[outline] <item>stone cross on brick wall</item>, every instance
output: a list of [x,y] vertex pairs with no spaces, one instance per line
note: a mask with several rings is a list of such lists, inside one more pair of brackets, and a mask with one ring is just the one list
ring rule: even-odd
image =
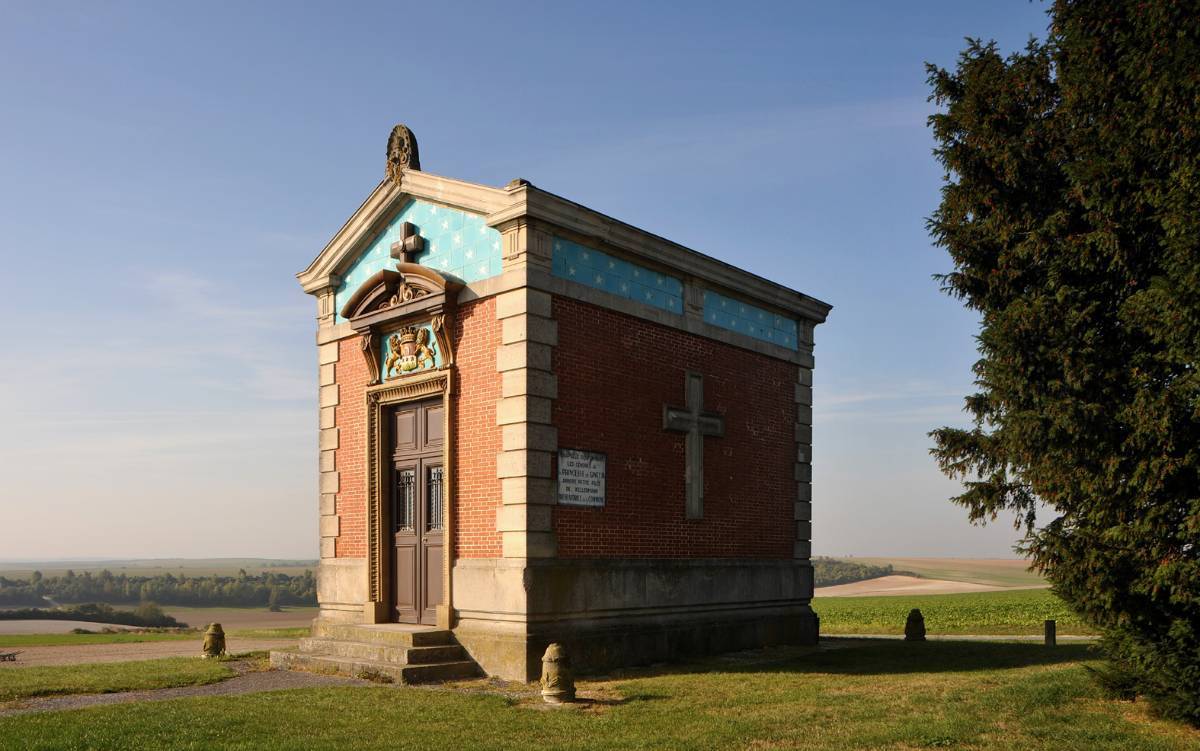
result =
[[424,239],[417,231],[416,227],[411,222],[404,222],[401,227],[401,240],[390,244],[390,256],[402,262],[415,262],[415,255],[424,249]]
[[685,461],[686,517],[690,519],[703,519],[704,505],[704,485],[703,452],[705,436],[724,437],[724,420],[718,413],[703,412],[703,375],[689,371],[686,375],[686,408],[681,409],[664,404],[663,425],[664,430],[685,433]]

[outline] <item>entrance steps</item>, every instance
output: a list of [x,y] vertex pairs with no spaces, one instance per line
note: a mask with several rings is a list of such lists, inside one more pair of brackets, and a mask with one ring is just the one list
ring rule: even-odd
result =
[[395,682],[408,684],[437,682],[479,677],[482,673],[449,631],[399,624],[362,625],[324,622],[316,620],[313,627],[313,636],[300,639],[299,651],[272,651],[270,660],[273,667],[377,679],[384,675]]

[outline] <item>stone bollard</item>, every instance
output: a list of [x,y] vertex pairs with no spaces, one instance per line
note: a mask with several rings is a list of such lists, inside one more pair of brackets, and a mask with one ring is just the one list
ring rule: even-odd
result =
[[1056,646],[1056,621],[1052,619],[1048,619],[1044,621],[1044,642],[1046,646]]
[[547,648],[542,659],[543,667],[541,682],[543,699],[548,703],[559,703],[572,702],[575,698],[575,687],[569,659],[564,648],[559,643],[552,643]]
[[926,629],[922,613],[919,609],[913,608],[907,616],[904,633],[906,641],[926,641]]
[[222,627],[220,623],[211,623],[205,634],[202,649],[202,656],[205,658],[213,658],[222,656],[226,652],[225,637]]

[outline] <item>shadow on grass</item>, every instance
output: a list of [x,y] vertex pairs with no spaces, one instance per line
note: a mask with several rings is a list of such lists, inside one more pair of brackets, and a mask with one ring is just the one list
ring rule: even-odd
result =
[[1071,644],[1049,647],[1039,644],[1005,642],[951,641],[906,642],[899,640],[867,639],[822,639],[825,649],[774,662],[761,661],[743,666],[723,666],[728,672],[771,672],[816,673],[846,675],[876,675],[1000,670],[1078,662],[1096,658],[1097,654],[1089,644]]
[[849,637],[822,638],[820,651],[810,647],[778,647],[734,653],[679,663],[624,668],[609,673],[580,676],[588,680],[597,681],[671,675],[733,673],[771,673],[857,675],[884,675],[999,670],[1072,663],[1097,659],[1099,655],[1092,644],[1067,644],[1051,647],[1033,643],[940,640],[925,642]]

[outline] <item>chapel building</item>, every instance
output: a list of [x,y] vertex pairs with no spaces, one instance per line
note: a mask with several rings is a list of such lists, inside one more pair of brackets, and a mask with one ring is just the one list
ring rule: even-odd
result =
[[[536,680],[547,644],[561,642],[580,671],[774,644],[816,642],[810,557],[813,331],[831,309],[824,303],[518,180],[498,189],[423,172],[412,132],[398,125],[389,139],[387,175],[298,279],[316,300],[319,377],[319,616],[300,653],[279,662],[455,664],[512,680]],[[413,648],[397,657],[387,645]]]

